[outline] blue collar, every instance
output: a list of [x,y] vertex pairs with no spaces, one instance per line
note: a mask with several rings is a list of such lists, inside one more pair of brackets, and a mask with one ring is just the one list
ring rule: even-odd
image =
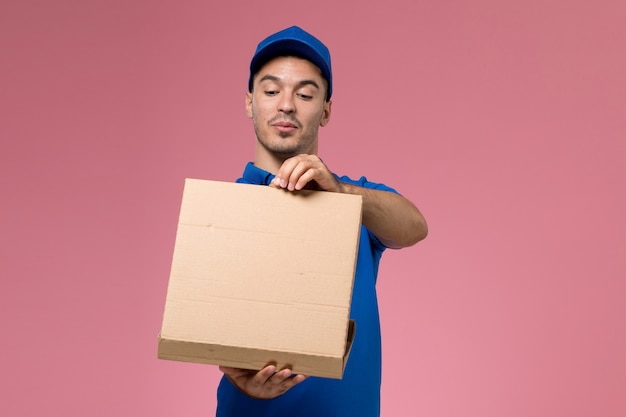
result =
[[235,182],[242,183],[261,185],[269,185],[275,176],[275,175],[255,166],[252,162],[248,162],[244,170],[242,177]]

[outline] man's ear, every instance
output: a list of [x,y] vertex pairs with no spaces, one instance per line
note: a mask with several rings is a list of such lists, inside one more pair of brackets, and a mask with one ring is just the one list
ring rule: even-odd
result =
[[332,104],[332,100],[329,100],[324,102],[324,108],[321,120],[320,121],[320,126],[324,127],[325,126],[327,125],[330,120]]
[[252,93],[250,92],[246,92],[245,98],[245,102],[246,114],[248,118],[252,118],[253,117],[252,106]]

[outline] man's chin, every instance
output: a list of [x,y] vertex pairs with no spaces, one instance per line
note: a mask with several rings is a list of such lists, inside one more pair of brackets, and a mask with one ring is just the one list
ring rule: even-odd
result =
[[271,153],[272,153],[285,159],[290,158],[299,154],[304,153],[291,149],[269,149]]
[[296,138],[293,138],[293,135],[282,136],[274,136],[270,141],[262,140],[258,140],[261,145],[269,152],[275,155],[285,159],[301,154],[306,153],[308,148],[303,147],[298,143]]
[[283,143],[284,144],[271,144],[264,146],[268,151],[276,155],[279,155],[283,157],[289,157],[297,155],[302,153],[300,148],[295,146],[289,146]]

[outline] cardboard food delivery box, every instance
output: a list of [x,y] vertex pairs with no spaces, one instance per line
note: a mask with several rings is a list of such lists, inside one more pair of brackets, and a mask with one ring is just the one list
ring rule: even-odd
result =
[[360,196],[318,191],[289,191],[263,186],[194,179],[187,179],[185,183],[161,330],[158,339],[158,357],[162,359],[219,365],[258,370],[271,363],[279,368],[290,367],[294,373],[339,379],[343,376],[356,326],[349,318],[361,222],[362,200]]

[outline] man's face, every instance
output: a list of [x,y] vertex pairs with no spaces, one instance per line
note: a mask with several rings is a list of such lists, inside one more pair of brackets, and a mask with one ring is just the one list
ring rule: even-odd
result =
[[258,143],[262,150],[285,159],[302,153],[317,154],[317,142],[319,126],[324,126],[329,122],[331,102],[325,100],[327,85],[319,69],[309,61],[293,57],[279,57],[270,61],[261,68],[254,77],[252,93],[246,93],[246,113],[253,121]]

